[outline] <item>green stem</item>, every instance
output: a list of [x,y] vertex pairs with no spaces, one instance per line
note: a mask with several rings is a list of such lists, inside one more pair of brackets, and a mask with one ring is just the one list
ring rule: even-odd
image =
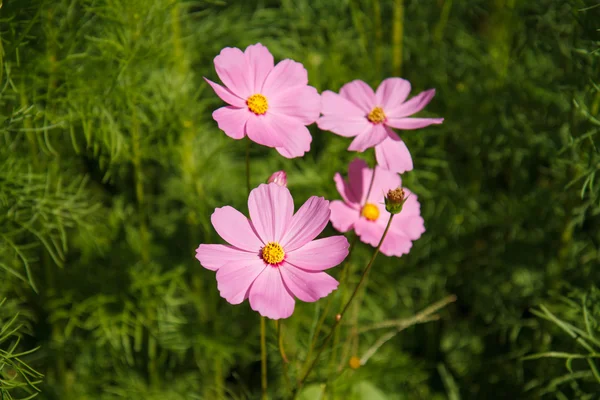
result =
[[383,242],[391,226],[394,214],[390,214],[390,216],[382,236],[369,262],[352,294],[340,313],[336,315],[336,318],[333,326],[329,334],[325,339],[323,344],[319,349],[312,363],[300,379],[292,397],[295,398],[295,397],[316,365],[324,349],[328,344],[334,335],[345,313],[346,313],[366,278],[379,252]]
[[261,400],[267,400],[267,362],[266,339],[266,326],[265,317],[260,316],[260,331],[261,339],[260,337],[261,347],[261,385],[262,393]]
[[291,390],[291,385],[290,381],[288,365],[289,361],[287,358],[284,347],[283,337],[282,333],[283,327],[283,321],[276,320],[275,323],[277,332],[278,342],[279,349],[282,360],[284,378],[287,391]]
[[394,12],[393,21],[393,58],[392,63],[394,75],[400,76],[402,69],[403,36],[404,7],[404,0],[395,0]]
[[246,151],[246,182],[247,190],[248,194],[249,194],[251,190],[250,175],[250,150],[251,142],[248,138],[247,142]]

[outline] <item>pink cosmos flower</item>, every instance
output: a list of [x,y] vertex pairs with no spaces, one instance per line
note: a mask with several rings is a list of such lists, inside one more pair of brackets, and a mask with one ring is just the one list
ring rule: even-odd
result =
[[218,109],[212,114],[220,129],[233,139],[241,139],[246,135],[253,141],[259,144],[277,149],[280,154],[287,158],[299,157],[309,150],[312,138],[306,126],[315,122],[320,115],[320,97],[316,89],[308,85],[308,77],[306,69],[300,63],[287,59],[280,62],[275,66],[273,57],[266,47],[259,43],[247,47],[244,52],[237,48],[224,48],[214,60],[215,68],[218,75],[225,87],[206,79],[219,97],[229,105]]
[[267,183],[275,183],[281,186],[287,187],[287,174],[283,171],[277,171],[270,176]]
[[406,101],[412,86],[408,81],[400,78],[388,78],[383,81],[375,92],[364,81],[356,80],[345,84],[341,89],[339,95],[331,91],[322,92],[322,115],[317,122],[320,129],[328,130],[345,137],[355,137],[347,150],[362,152],[371,147],[375,147],[377,163],[383,168],[394,172],[401,173],[412,170],[413,165],[411,156],[405,144],[391,128],[404,129],[416,129],[443,122],[443,118],[409,118],[409,116],[422,110],[431,100],[435,94],[435,89],[425,91]]
[[[376,247],[380,241],[388,221],[390,214],[385,210],[384,197],[388,190],[398,188],[401,184],[401,178],[395,173],[376,167],[374,182],[369,196],[367,196],[373,172],[362,159],[355,159],[350,163],[348,172],[349,178],[348,182],[344,181],[339,173],[335,174],[334,181],[343,201],[335,200],[330,203],[331,215],[330,219],[334,228],[341,232],[346,232],[353,229],[363,242]],[[404,188],[407,198],[400,213],[395,215],[390,228],[381,248],[381,252],[388,256],[400,256],[409,252],[413,241],[419,238],[425,230],[423,220],[420,214],[420,205],[415,194]]]
[[349,241],[343,236],[335,236],[314,240],[326,226],[330,217],[329,202],[321,197],[311,196],[295,214],[292,196],[287,188],[273,183],[261,185],[251,191],[248,201],[250,220],[230,206],[217,208],[211,218],[215,230],[229,244],[202,244],[198,247],[196,257],[204,268],[215,271],[220,295],[232,304],[239,304],[248,298],[252,309],[264,316],[274,319],[287,318],[293,313],[295,302],[294,297],[306,302],[313,302],[327,295],[337,288],[338,282],[326,273],[322,271],[340,264],[348,254]]

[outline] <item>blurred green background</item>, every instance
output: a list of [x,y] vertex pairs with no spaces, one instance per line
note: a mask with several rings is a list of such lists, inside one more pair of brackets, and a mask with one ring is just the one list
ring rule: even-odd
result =
[[[404,184],[418,195],[427,231],[402,258],[378,257],[366,290],[349,314],[334,351],[327,350],[300,399],[599,399],[600,295],[593,286],[600,281],[600,187],[595,176],[600,168],[600,8],[594,0],[298,0],[270,1],[96,0],[4,0],[0,12],[0,299],[0,399],[22,399],[41,390],[38,399],[258,399],[260,395],[259,317],[247,304],[232,306],[219,297],[213,273],[202,268],[194,257],[197,244],[219,241],[209,222],[213,208],[228,204],[246,212],[245,143],[227,139],[210,116],[222,103],[201,77],[217,80],[212,61],[223,47],[264,43],[278,60],[291,58],[305,64],[311,84],[319,90],[337,90],[349,80],[361,79],[376,87],[385,77],[400,76],[412,81],[413,93],[435,87],[438,93],[422,115],[445,117],[444,125],[400,133],[413,155],[415,170],[403,175]],[[339,199],[332,180],[358,154],[345,151],[350,141],[312,127],[312,150],[302,159],[289,160],[260,145],[252,146],[252,183],[257,186],[276,170],[285,169],[297,207],[313,194]],[[341,290],[315,304],[297,304],[295,315],[283,323],[282,334],[289,363],[283,366],[277,347],[275,326],[269,322],[269,394],[274,399],[289,396],[288,372],[292,383],[297,379],[320,317],[326,334],[346,291]],[[370,329],[382,321],[405,319],[450,294],[458,299],[438,312],[439,320],[411,326],[396,335],[394,329]],[[348,287],[353,286],[373,249],[360,244],[351,259]],[[357,370],[348,367],[349,356],[363,357],[376,346],[376,352]],[[391,339],[378,348],[376,342],[387,336]],[[330,271],[339,280],[342,267]],[[372,163],[371,153],[359,155]]]

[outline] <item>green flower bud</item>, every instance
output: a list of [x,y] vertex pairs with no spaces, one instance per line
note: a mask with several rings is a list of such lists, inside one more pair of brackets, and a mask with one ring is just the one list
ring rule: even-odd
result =
[[386,210],[392,214],[399,214],[402,210],[403,205],[407,198],[404,191],[401,187],[399,187],[393,190],[389,190],[385,198],[385,204]]

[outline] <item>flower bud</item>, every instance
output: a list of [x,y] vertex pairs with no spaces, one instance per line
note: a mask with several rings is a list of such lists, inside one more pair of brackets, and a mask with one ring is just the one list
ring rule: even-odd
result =
[[404,190],[400,187],[397,188],[389,191],[385,197],[385,204],[386,210],[392,214],[399,214],[402,210],[403,205],[407,198]]
[[278,185],[283,187],[287,187],[287,176],[285,172],[283,171],[278,171],[274,173],[273,173],[270,178],[269,178],[267,183],[275,183]]

